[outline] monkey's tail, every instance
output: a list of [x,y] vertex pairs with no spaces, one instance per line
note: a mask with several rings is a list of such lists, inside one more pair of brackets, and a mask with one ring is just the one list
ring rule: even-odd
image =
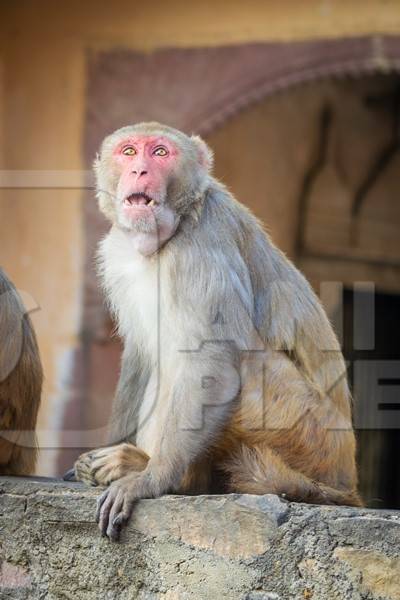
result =
[[313,504],[359,506],[363,504],[356,490],[336,489],[321,482],[314,481],[304,474],[289,467],[275,451],[266,445],[259,446],[254,448],[242,445],[239,451],[225,463],[223,467],[229,478],[229,488],[232,493],[246,493],[260,495],[272,493],[283,497],[290,501],[303,502]]

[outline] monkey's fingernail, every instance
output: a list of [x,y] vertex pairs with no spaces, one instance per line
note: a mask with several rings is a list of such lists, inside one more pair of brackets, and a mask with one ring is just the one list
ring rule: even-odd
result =
[[104,536],[108,536],[108,524],[106,520],[104,519],[102,519],[99,526],[102,534]]
[[74,468],[70,468],[63,476],[63,480],[68,481],[76,481],[75,469]]
[[124,522],[124,517],[121,513],[120,515],[116,516],[111,524],[116,527],[121,527],[121,526]]

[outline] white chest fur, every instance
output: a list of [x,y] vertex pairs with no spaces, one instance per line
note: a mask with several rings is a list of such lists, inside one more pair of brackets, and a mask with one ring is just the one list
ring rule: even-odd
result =
[[160,265],[158,255],[147,257],[143,256],[136,250],[134,242],[128,234],[116,228],[111,230],[101,244],[99,253],[104,285],[113,311],[117,317],[120,335],[124,338],[126,344],[134,343],[139,345],[143,351],[147,350],[152,357],[156,357],[158,353],[161,297],[160,282]]
[[[140,401],[139,424],[136,442],[138,446],[151,455],[154,449],[155,432],[166,408],[163,401],[167,396],[161,391],[170,384],[170,377],[168,373],[168,366],[174,353],[172,340],[176,337],[176,325],[170,300],[168,279],[162,276],[163,263],[158,254],[148,258],[138,252],[131,237],[115,227],[102,242],[99,251],[100,265],[104,286],[112,309],[118,320],[119,333],[124,339],[125,346],[135,346],[150,359],[152,366],[152,374],[144,396]],[[167,373],[160,382],[161,371]]]

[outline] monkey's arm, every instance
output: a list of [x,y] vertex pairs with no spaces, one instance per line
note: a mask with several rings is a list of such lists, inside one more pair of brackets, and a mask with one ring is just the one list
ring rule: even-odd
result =
[[205,341],[198,350],[183,352],[177,369],[175,382],[169,395],[165,418],[159,430],[154,451],[148,465],[148,471],[151,476],[145,486],[146,495],[157,496],[169,490],[177,490],[187,469],[209,446],[226,422],[231,412],[240,387],[240,380],[237,350],[233,343],[227,342]]
[[134,443],[137,431],[138,416],[140,407],[150,376],[150,368],[148,363],[142,355],[136,345],[126,343],[122,358],[121,372],[114,400],[108,428],[108,433],[107,438],[108,444],[115,444],[125,440]]
[[237,368],[237,350],[231,343],[213,342],[206,342],[195,352],[182,352],[177,364],[176,377],[166,399],[167,404],[163,422],[158,424],[154,452],[147,464],[146,468],[140,473],[132,473],[113,483],[104,493],[99,500],[97,517],[102,533],[112,539],[118,538],[121,526],[129,518],[134,501],[140,498],[158,496],[169,491],[177,489],[188,466],[208,447],[229,416],[240,387],[240,380]]
[[150,370],[147,362],[135,344],[126,344],[122,357],[121,372],[113,404],[107,435],[108,447],[96,449],[81,454],[75,463],[73,468],[64,475],[64,479],[68,480],[74,478],[90,485],[108,485],[113,481],[120,478],[130,471],[140,471],[144,469],[148,460],[148,456],[134,445],[137,431],[139,409],[143,398],[150,374]]

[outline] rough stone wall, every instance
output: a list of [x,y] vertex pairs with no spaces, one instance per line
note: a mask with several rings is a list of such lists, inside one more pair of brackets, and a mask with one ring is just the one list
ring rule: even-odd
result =
[[110,599],[171,600],[175,599],[304,600],[400,600],[400,512],[312,506],[285,502],[273,495],[260,496],[242,495],[185,497],[171,496],[138,502],[131,521],[119,544],[113,544],[100,536],[94,520],[95,501],[99,490],[52,480],[0,478],[0,534],[1,550],[0,599],[64,599],[95,600]]

